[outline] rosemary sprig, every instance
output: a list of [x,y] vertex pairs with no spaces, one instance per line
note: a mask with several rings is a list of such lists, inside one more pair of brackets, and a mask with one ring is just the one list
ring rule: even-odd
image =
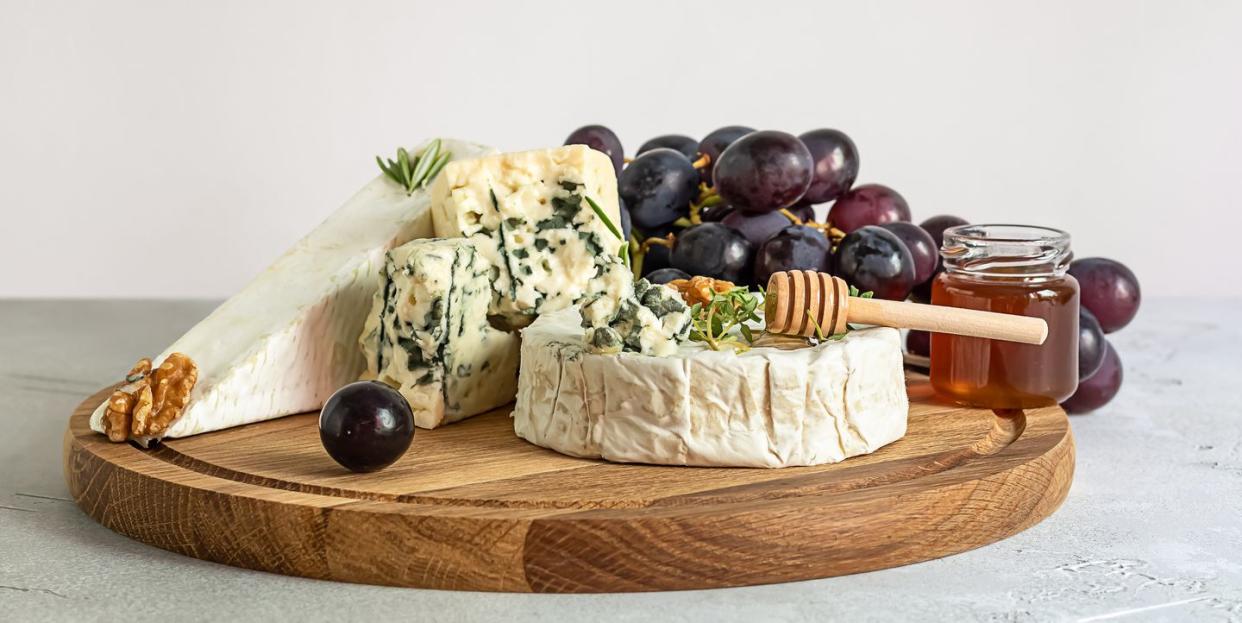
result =
[[417,156],[412,157],[404,147],[398,147],[396,159],[386,159],[376,156],[376,162],[385,175],[406,189],[407,194],[412,194],[415,190],[426,187],[451,158],[451,152],[441,152],[441,139],[435,139]]
[[[689,339],[705,343],[712,350],[732,349],[736,352],[745,352],[754,340],[754,335],[747,322],[761,320],[756,313],[759,305],[759,299],[748,291],[746,287],[740,286],[726,292],[718,292],[706,303],[697,303],[691,307],[692,324]],[[731,333],[736,327],[743,340]]]
[[621,231],[613,222],[598,204],[592,198],[583,196],[585,200],[595,213],[599,217],[606,227],[618,240],[624,241],[617,252],[626,267],[631,267],[631,262],[629,250],[630,244],[623,236]]
[[594,200],[589,197],[585,197],[585,199],[594,212],[603,222],[608,230],[619,240],[625,240],[620,230],[612,221],[598,204]]

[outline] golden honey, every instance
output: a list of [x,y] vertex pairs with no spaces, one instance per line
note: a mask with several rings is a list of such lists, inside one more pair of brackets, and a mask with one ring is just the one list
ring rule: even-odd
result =
[[936,333],[931,338],[931,383],[939,396],[963,405],[995,409],[1025,409],[1058,404],[1074,393],[1077,383],[1079,288],[1075,279],[1066,272],[1072,256],[1068,234],[1054,229],[1011,225],[966,225],[946,230],[942,252],[946,270],[933,282],[932,304],[1044,318],[1048,325],[1048,337],[1041,346]]

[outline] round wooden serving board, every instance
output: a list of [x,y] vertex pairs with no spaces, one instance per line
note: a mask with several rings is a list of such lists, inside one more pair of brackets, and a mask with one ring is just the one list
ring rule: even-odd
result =
[[154,546],[206,560],[277,573],[353,582],[427,588],[530,592],[598,592],[712,588],[811,579],[891,567],[962,552],[1013,535],[1050,515],[1064,499],[1073,475],[1074,447],[1066,415],[1055,407],[1004,416],[935,403],[925,382],[912,378],[909,432],[905,438],[869,455],[822,467],[777,469],[701,468],[624,465],[566,457],[516,438],[505,409],[432,431],[419,431],[410,452],[392,467],[374,474],[352,474],[335,465],[319,444],[315,414],[305,414],[174,441],[150,451],[111,442],[89,430],[89,413],[108,395],[105,389],[82,403],[71,418],[65,439],[65,473],[72,494],[84,512],[111,529]]

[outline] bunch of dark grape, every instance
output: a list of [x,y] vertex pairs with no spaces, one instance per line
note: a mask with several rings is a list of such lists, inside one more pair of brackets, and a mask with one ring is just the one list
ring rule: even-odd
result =
[[[773,272],[798,269],[829,272],[878,298],[930,302],[931,284],[944,269],[939,253],[945,229],[969,222],[953,215],[935,215],[915,226],[909,204],[894,188],[874,183],[855,185],[860,165],[858,148],[848,135],[835,129],[817,129],[798,135],[731,125],[712,131],[700,141],[684,135],[662,135],[646,141],[629,161],[616,134],[603,125],[588,125],[572,132],[564,144],[585,144],[610,156],[618,172],[618,189],[635,272],[657,283],[698,275],[764,288]],[[1103,335],[1124,327],[1136,314],[1140,298],[1138,282],[1125,265],[1103,258],[1075,260],[1070,269],[1082,288],[1081,336],[1079,341],[1080,383],[1077,392],[1062,405],[1071,413],[1089,412],[1109,402],[1121,385],[1121,362]],[[928,356],[929,344],[926,333],[911,331],[907,340],[907,352]],[[825,222],[816,221],[816,206],[827,206]]]

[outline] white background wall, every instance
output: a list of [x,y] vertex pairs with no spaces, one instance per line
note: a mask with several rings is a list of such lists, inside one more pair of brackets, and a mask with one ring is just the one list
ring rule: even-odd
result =
[[514,149],[556,145],[577,125],[599,121],[616,129],[630,150],[657,133],[680,132],[697,136],[732,122],[798,132],[827,125],[850,133],[862,151],[861,182],[886,182],[909,198],[917,219],[949,211],[975,220],[1039,223],[1071,230],[1079,256],[1108,255],[1131,265],[1149,295],[1242,295],[1242,279],[1234,278],[1242,226],[1237,199],[1242,173],[1242,1],[1173,2],[691,2],[632,0],[621,2],[219,1],[119,2],[0,0],[0,296],[222,297],[232,293],[375,174],[373,156],[430,136],[456,136]]

